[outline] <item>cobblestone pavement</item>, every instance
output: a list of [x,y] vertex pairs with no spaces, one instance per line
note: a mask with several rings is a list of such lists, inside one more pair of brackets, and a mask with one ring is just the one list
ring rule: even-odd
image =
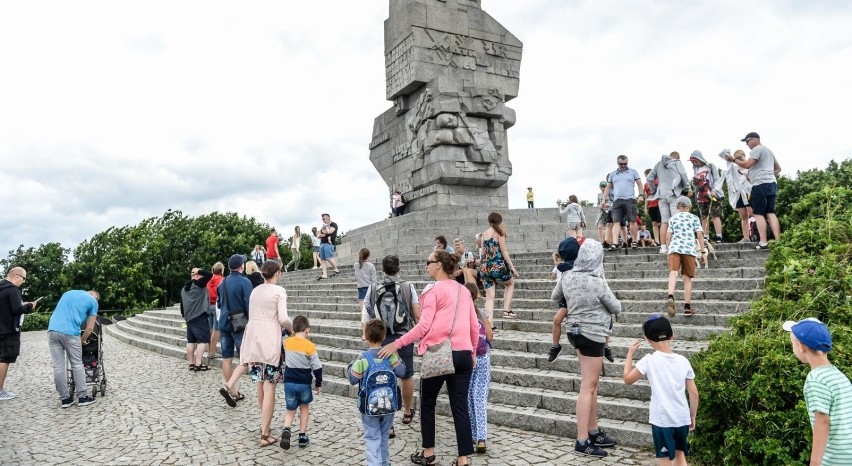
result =
[[[315,398],[309,430],[311,444],[303,449],[295,447],[285,451],[276,446],[261,448],[259,444],[259,415],[253,385],[246,376],[240,384],[247,399],[235,408],[229,408],[217,391],[222,382],[221,372],[216,370],[200,373],[188,372],[185,362],[125,345],[106,336],[104,361],[108,382],[107,393],[91,406],[61,409],[53,384],[46,332],[27,332],[22,337],[22,355],[11,369],[5,386],[19,396],[13,400],[0,402],[0,461],[3,465],[58,464],[274,464],[339,465],[364,464],[361,425],[353,399],[323,394]],[[473,465],[571,464],[656,465],[652,452],[623,447],[611,449],[609,457],[600,461],[573,454],[569,439],[489,425],[488,454],[473,456]],[[417,422],[405,427],[397,420],[397,438],[391,441],[391,460],[396,465],[410,464],[408,457],[419,445],[419,426]],[[438,416],[438,462],[447,465],[453,458],[454,435],[450,418]],[[272,433],[277,437],[283,417],[283,396],[278,395]]]

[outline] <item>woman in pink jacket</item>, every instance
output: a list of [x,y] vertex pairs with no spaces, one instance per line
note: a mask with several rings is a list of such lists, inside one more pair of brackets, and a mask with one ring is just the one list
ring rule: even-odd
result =
[[268,446],[276,444],[278,440],[270,436],[270,427],[274,411],[276,386],[283,381],[283,370],[281,366],[282,332],[285,328],[292,331],[292,323],[287,310],[287,295],[285,289],[277,284],[281,271],[281,265],[274,261],[263,262],[261,273],[266,282],[253,289],[249,302],[250,313],[240,350],[240,361],[246,361],[252,380],[257,383],[257,396],[261,411],[261,446]]
[[419,340],[418,354],[423,355],[429,347],[447,340],[452,332],[451,344],[455,374],[421,379],[420,401],[421,405],[421,430],[423,450],[412,454],[410,458],[414,464],[428,465],[437,463],[434,453],[435,439],[435,407],[438,394],[445,381],[456,432],[458,456],[451,465],[469,465],[468,455],[474,452],[468,409],[468,395],[470,380],[475,361],[475,349],[479,341],[478,322],[470,292],[451,278],[458,264],[459,258],[444,251],[433,251],[426,262],[427,273],[437,282],[420,296],[421,316],[417,325],[404,335],[392,343],[382,348],[379,357],[388,357],[400,348]]

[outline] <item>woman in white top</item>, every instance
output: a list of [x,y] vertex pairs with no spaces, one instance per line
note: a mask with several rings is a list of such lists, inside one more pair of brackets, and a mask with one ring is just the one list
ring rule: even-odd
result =
[[312,227],[311,232],[312,249],[313,259],[314,264],[313,269],[319,268],[320,262],[319,255],[320,243],[321,241],[317,235],[318,231],[316,227]]
[[290,240],[290,244],[289,248],[292,254],[292,258],[290,262],[283,268],[285,272],[289,271],[290,266],[292,265],[294,271],[299,269],[298,267],[301,257],[299,250],[300,250],[301,235],[300,227],[296,225],[295,229],[295,233]]

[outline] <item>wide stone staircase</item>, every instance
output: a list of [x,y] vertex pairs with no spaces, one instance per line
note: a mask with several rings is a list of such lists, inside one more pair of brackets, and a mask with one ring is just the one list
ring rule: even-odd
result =
[[[554,363],[547,362],[554,309],[549,297],[554,284],[549,278],[553,267],[549,252],[513,254],[519,274],[512,306],[518,319],[501,319],[502,291],[498,290],[492,358],[492,382],[489,403],[489,422],[572,438],[576,433],[574,412],[580,381],[578,360],[563,336],[563,351]],[[598,408],[601,426],[626,445],[644,446],[652,442],[648,418],[650,387],[645,379],[629,387],[621,379],[625,355],[631,342],[642,336],[641,325],[650,313],[664,310],[667,273],[665,258],[654,247],[606,253],[605,268],[608,282],[623,305],[623,311],[614,327],[610,345],[616,359],[614,363],[605,362],[605,374],[600,383]],[[688,357],[706,348],[710,336],[729,330],[729,319],[749,310],[749,302],[763,293],[765,251],[757,251],[750,244],[723,244],[716,246],[717,259],[711,258],[710,269],[700,269],[694,282],[693,305],[699,314],[689,317],[682,315],[682,284],[678,282],[678,315],[672,319],[675,335],[672,345],[675,351]],[[305,315],[310,319],[312,340],[318,345],[324,366],[324,391],[335,394],[356,397],[356,388],[349,385],[344,375],[345,366],[366,346],[361,341],[354,275],[351,264],[342,264],[340,275],[323,282],[316,281],[317,270],[304,270],[284,274],[281,283],[287,291],[290,316]],[[151,310],[106,328],[108,333],[123,342],[183,359],[185,343],[183,323],[177,307],[163,310]],[[402,261],[402,275],[420,290],[430,281],[424,270],[425,253],[421,258]],[[439,399],[439,412],[450,413],[447,400],[443,394]],[[644,343],[637,354],[637,360],[652,350]],[[419,369],[419,359],[415,358],[415,369]]]

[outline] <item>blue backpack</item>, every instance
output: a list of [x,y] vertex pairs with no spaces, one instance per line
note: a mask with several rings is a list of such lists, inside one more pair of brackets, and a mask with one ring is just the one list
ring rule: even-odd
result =
[[368,366],[364,373],[359,386],[359,409],[361,413],[370,416],[382,416],[390,414],[401,409],[401,391],[397,384],[397,379],[389,362],[389,358],[382,359],[381,362],[377,362],[369,350],[363,354],[368,362]]

